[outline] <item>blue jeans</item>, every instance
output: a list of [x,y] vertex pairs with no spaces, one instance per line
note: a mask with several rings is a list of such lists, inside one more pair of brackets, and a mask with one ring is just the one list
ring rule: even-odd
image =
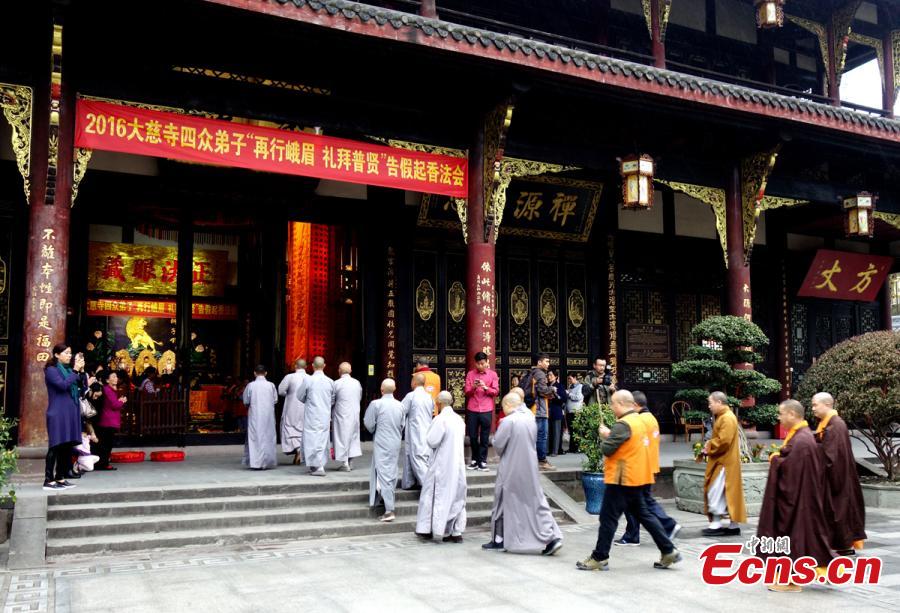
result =
[[536,451],[539,462],[542,462],[546,461],[548,436],[548,418],[544,417],[537,417],[536,420],[537,428]]
[[[642,495],[646,509],[652,515],[656,517],[666,534],[669,535],[677,524],[677,522],[668,516],[653,497],[651,493],[651,485],[645,485]],[[627,511],[625,512],[626,522],[626,530],[622,537],[626,542],[639,543],[640,535],[640,526],[636,517]]]

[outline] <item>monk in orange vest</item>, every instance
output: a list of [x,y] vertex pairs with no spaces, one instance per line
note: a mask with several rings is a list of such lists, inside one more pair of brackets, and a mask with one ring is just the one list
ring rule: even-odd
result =
[[650,449],[650,435],[644,421],[638,414],[632,393],[621,389],[612,395],[611,406],[617,420],[611,429],[601,424],[598,435],[604,440],[601,447],[605,460],[604,470],[606,487],[601,509],[598,539],[594,550],[588,558],[575,564],[579,570],[608,570],[609,552],[620,517],[626,511],[632,513],[649,533],[662,554],[660,561],[654,563],[654,568],[667,568],[681,560],[681,555],[667,536],[658,519],[647,508],[644,496],[645,487],[654,482]]

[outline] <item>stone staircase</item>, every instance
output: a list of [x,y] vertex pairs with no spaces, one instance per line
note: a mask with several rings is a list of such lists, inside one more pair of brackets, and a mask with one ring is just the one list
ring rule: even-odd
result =
[[[257,485],[220,485],[198,488],[183,487],[86,493],[67,493],[48,497],[46,555],[48,559],[64,556],[130,552],[190,546],[216,546],[275,541],[382,534],[414,531],[419,492],[398,490],[394,523],[381,523],[376,520],[378,513],[368,507],[368,470],[364,477],[338,480],[299,480],[293,483]],[[494,475],[490,473],[468,473],[467,515],[469,528],[489,525],[493,499]],[[559,522],[566,519],[565,512],[555,510]]]

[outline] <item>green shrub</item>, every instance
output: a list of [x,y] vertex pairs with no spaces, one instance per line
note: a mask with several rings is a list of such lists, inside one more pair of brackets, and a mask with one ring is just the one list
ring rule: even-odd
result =
[[12,438],[11,433],[12,429],[16,424],[16,420],[0,415],[0,503],[4,503],[11,500],[15,502],[16,496],[15,490],[11,486],[10,479],[12,474],[16,472],[17,468],[18,452],[17,448],[12,445]]
[[601,422],[610,428],[616,420],[611,408],[606,404],[600,405],[593,403],[582,408],[576,415],[572,425],[572,433],[576,440],[579,450],[585,457],[582,464],[583,471],[587,473],[598,473],[603,472],[603,455],[601,449],[602,441],[598,432]]
[[900,479],[900,332],[881,331],[854,337],[835,346],[823,353],[806,373],[798,389],[797,398],[809,408],[813,394],[828,391],[835,399],[835,407],[848,426],[857,431],[853,435],[864,443],[867,449],[878,458],[890,479]]
[[773,404],[761,404],[741,411],[741,419],[759,428],[766,429],[770,429],[778,423],[778,406]]

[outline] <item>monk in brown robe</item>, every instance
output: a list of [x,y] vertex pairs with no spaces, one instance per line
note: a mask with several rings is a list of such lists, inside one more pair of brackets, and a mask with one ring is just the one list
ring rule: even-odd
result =
[[[790,540],[790,552],[763,553],[759,555],[784,555],[794,560],[807,556],[814,558],[818,567],[826,567],[832,556],[827,541],[827,528],[823,511],[823,496],[824,476],[820,457],[815,438],[804,417],[805,411],[803,405],[795,400],[786,400],[779,405],[779,421],[788,433],[780,450],[769,457],[770,468],[758,524],[757,536],[775,539],[787,536]],[[780,592],[799,592],[803,588],[783,579],[781,584],[770,585],[768,590]]]
[[847,426],[834,408],[834,399],[829,393],[821,392],[812,397],[812,410],[819,422],[815,433],[825,475],[824,511],[829,530],[829,545],[841,555],[853,555],[856,549],[862,549],[864,541],[867,537],[865,531],[865,506]]
[[715,391],[708,398],[709,409],[715,418],[712,435],[704,447],[704,452],[708,458],[705,476],[704,489],[705,511],[710,521],[710,526],[702,531],[703,536],[725,536],[740,535],[739,523],[746,521],[747,517],[742,485],[739,428],[738,421],[727,403],[726,393]]

